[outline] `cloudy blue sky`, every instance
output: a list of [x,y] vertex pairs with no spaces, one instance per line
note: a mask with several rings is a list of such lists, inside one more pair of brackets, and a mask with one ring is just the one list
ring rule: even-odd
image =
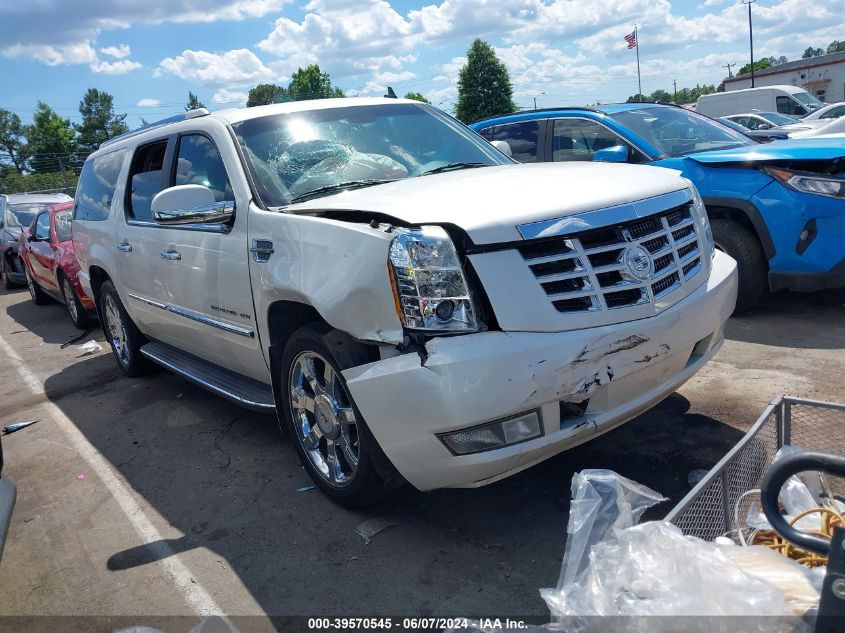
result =
[[[724,64],[747,62],[747,13],[737,0],[472,0],[69,0],[0,0],[0,106],[30,119],[36,100],[41,99],[72,120],[78,120],[78,101],[89,86],[113,93],[118,112],[127,112],[129,125],[181,111],[189,89],[212,109],[242,105],[250,86],[267,81],[285,85],[297,67],[317,62],[348,95],[382,94],[389,83],[401,94],[417,90],[447,110],[455,103],[457,71],[474,36],[489,40],[509,68],[518,104],[567,105],[623,100],[636,91],[635,54],[627,49],[623,37],[639,23],[643,90],[672,89],[673,78],[681,86],[719,82],[725,75]],[[798,57],[808,45],[824,47],[833,39],[841,39],[845,0],[760,0],[754,5],[755,55]]]

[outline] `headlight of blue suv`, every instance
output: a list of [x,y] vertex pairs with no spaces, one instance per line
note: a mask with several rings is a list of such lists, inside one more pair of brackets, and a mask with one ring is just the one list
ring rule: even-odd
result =
[[794,190],[804,193],[813,194],[836,198],[845,199],[845,179],[815,173],[811,173],[773,167],[764,167],[763,171],[777,180],[782,184]]
[[390,247],[389,266],[396,302],[397,311],[405,327],[409,329],[430,332],[458,332],[478,331],[477,321],[466,278],[453,243],[444,229],[436,226],[425,226],[415,230],[394,228],[396,235]]
[[694,184],[687,179],[693,198],[692,212],[700,235],[704,235],[706,247],[712,257],[715,255],[714,238],[705,207],[702,199]]

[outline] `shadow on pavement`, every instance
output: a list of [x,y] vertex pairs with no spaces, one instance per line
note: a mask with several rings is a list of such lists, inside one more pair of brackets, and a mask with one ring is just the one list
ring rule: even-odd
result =
[[[52,302],[36,307],[30,300],[8,305],[6,309],[8,315],[19,325],[21,330],[28,330],[40,337],[45,343],[54,344],[63,344],[80,335],[83,331],[76,328],[72,323],[65,307],[57,302]],[[91,329],[91,334],[95,336],[101,333],[99,325],[95,324]],[[74,344],[80,344],[91,337],[87,337]]]
[[[572,472],[587,468],[608,468],[654,488],[672,500],[655,508],[652,518],[662,517],[689,489],[688,472],[713,466],[742,434],[717,419],[689,413],[689,402],[677,393],[658,407],[606,435],[493,485],[471,490],[441,490],[423,494],[407,486],[394,492],[385,504],[360,512],[339,508],[314,489],[299,491],[311,484],[288,440],[281,435],[274,417],[244,411],[171,374],[162,371],[143,378],[113,381],[106,390],[91,382],[55,403],[154,510],[185,536],[104,554],[103,564],[118,582],[120,572],[159,559],[167,550],[179,552],[205,547],[238,577],[268,615],[479,615],[547,616],[537,589],[556,585],[564,546]],[[65,392],[69,375],[101,370],[102,357],[78,362],[45,383],[50,399]],[[397,523],[366,544],[353,529],[362,521],[377,516]]]
[[759,305],[745,313],[731,317],[726,328],[726,338],[749,343],[794,348],[819,349],[845,349],[845,320],[842,316],[845,309],[845,290],[832,290],[814,293],[795,293],[783,292],[767,295]]

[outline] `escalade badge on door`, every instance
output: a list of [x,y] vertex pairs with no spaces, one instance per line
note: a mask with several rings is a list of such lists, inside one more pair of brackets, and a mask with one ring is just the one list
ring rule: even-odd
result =
[[622,261],[626,267],[628,272],[637,280],[644,281],[650,279],[655,273],[654,262],[649,251],[640,245],[635,244],[631,244],[624,250]]

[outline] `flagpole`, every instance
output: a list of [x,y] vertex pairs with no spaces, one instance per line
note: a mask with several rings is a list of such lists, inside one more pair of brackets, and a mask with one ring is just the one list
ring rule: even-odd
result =
[[639,47],[638,28],[635,23],[635,36],[637,65],[638,83],[638,88],[639,100],[642,102],[643,97],[642,92],[640,69]]

